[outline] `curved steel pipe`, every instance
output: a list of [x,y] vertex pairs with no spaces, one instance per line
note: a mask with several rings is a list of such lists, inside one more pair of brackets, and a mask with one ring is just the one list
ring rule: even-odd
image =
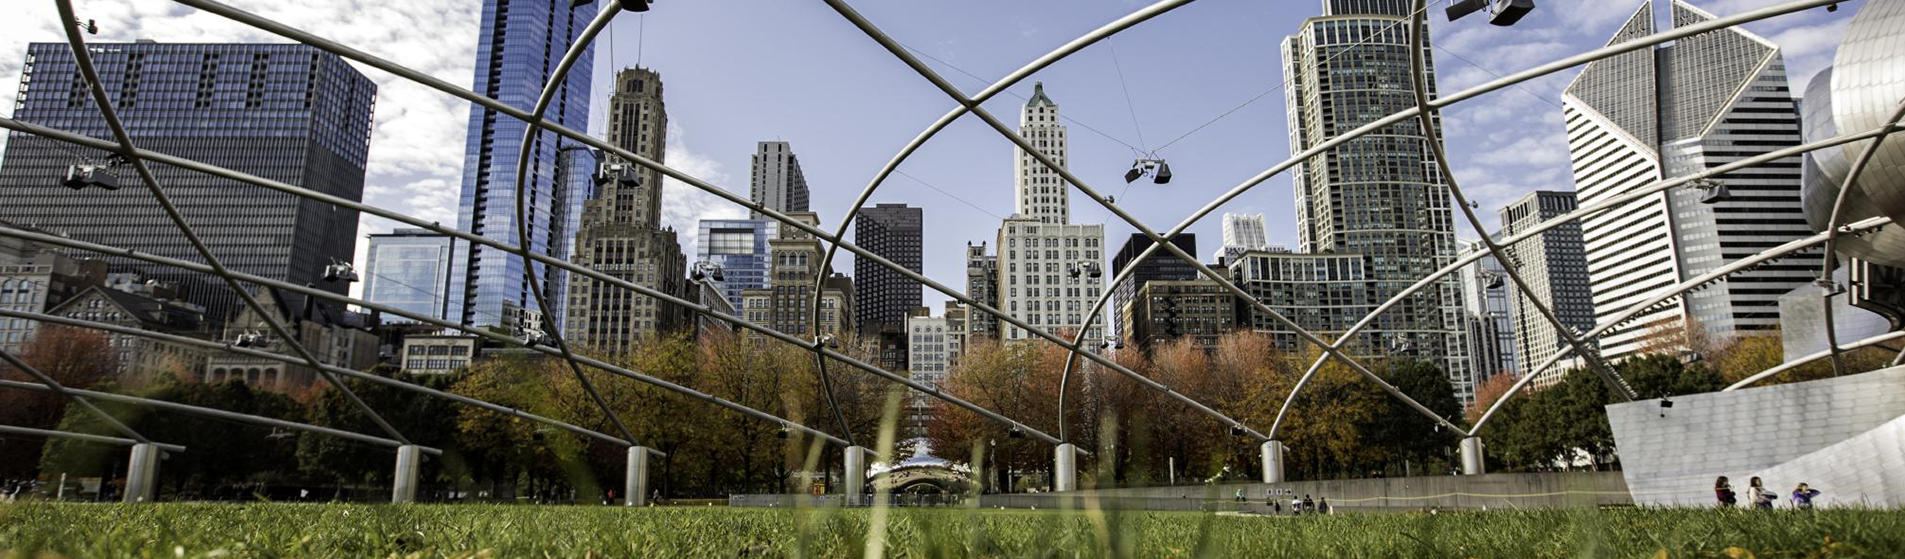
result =
[[[484,329],[475,328],[325,291],[247,274],[234,272],[233,277],[247,282],[354,305],[440,327],[454,330],[553,356],[561,356],[554,348],[529,345],[524,341]],[[578,361],[600,370],[642,382],[765,420],[809,433],[832,442],[844,442],[827,434],[758,410],[667,381],[584,356],[576,356]],[[124,256],[195,271],[203,269],[202,265],[134,251],[117,251],[110,247],[48,235],[0,227],[0,236],[24,238],[38,242]],[[637,446],[630,441],[614,439],[624,446]],[[1,317],[8,311],[0,311]]]
[[41,429],[8,425],[0,425],[0,433],[57,438],[64,438],[96,443],[123,446],[132,446],[136,444],[151,444],[160,449],[170,452],[184,452],[186,447],[174,444],[151,442],[74,432]]
[[[165,192],[145,161],[137,156],[138,150],[109,100],[85,42],[78,28],[79,21],[69,0],[54,0],[62,19],[62,28],[75,58],[77,68],[86,81],[88,92],[112,133],[117,145],[110,150],[128,159],[141,178],[141,182],[155,198],[168,217],[199,255],[248,308],[259,315],[276,336],[314,367],[321,364],[319,359],[299,342],[284,325],[262,307],[254,297],[229,276],[229,271],[202,241]],[[334,376],[325,374],[324,378],[343,393],[353,404],[391,437],[409,444],[405,436]]]
[[[393,447],[404,446],[401,441],[332,428],[211,408],[120,394],[80,389],[67,389],[74,393],[89,398],[150,407],[185,413],[279,428],[291,429],[384,446]],[[53,390],[45,385],[0,379],[0,388],[7,388],[48,392]],[[441,449],[421,447],[424,452],[435,455],[441,455]]]
[[[422,73],[304,31],[210,0],[174,0],[302,43],[365,64],[525,121],[530,125],[548,130],[676,179],[730,202],[734,203],[823,240],[838,243],[860,258],[864,258],[968,304],[977,304],[963,295],[853,244],[843,242],[816,227],[794,220],[782,213],[765,207],[692,176],[564,126],[532,117],[524,111]],[[605,281],[652,296],[660,295],[625,282],[615,282],[610,278],[591,275],[595,279]],[[1004,313],[980,304],[977,308],[998,316]],[[1039,331],[1042,336],[1064,346],[1064,341]],[[930,392],[943,400],[951,397]],[[547,263],[550,259],[538,257],[537,261]],[[879,370],[870,366],[861,366],[873,372]],[[1007,421],[1016,426],[1024,427],[1016,421]],[[840,359],[855,364],[858,360]],[[803,341],[799,345],[811,345]]]
[[[1828,350],[1807,355],[1756,374],[1735,383],[1721,390],[1721,392],[1728,392],[1740,389],[1805,364],[1830,357],[1833,351]],[[1894,331],[1870,337],[1841,346],[1840,350],[1850,350],[1873,346],[1889,341],[1905,338],[1905,331]]]
[[[1437,111],[1429,106],[1427,75],[1425,57],[1427,26],[1423,12],[1426,8],[1426,0],[1415,0],[1417,8],[1410,33],[1410,65],[1414,98],[1418,109],[1417,118],[1425,140],[1458,208],[1486,248],[1486,252],[1506,264],[1503,268],[1517,290],[1523,292],[1530,291],[1516,261],[1503,257],[1501,247],[1492,237],[1461,190],[1447,159],[1447,154],[1434,121]],[[1545,305],[1535,298],[1523,298],[1555,328],[1555,334],[1587,362],[1589,368],[1599,375],[1610,391],[1623,401],[1632,401],[1635,397],[1633,390],[1623,378],[1602,361],[1596,351],[1590,351],[1576,335],[1570,326],[1562,322],[1549,305]],[[1474,376],[1474,365],[1471,360],[1471,384]]]
[[152,441],[109,414],[105,412],[77,394],[78,390],[68,388],[11,353],[0,349],[0,359],[39,381],[39,386],[60,396],[79,406],[91,415],[105,423],[114,430],[140,443],[148,443]]
[[[1556,227],[1577,221],[1591,215],[1608,211],[1622,204],[1699,180],[1820,149],[1846,144],[1876,136],[1882,132],[1876,129],[1811,143],[1788,147],[1676,178],[1661,180],[1631,192],[1578,208],[1566,214],[1534,224],[1527,230],[1499,241],[1504,246],[1510,246],[1534,237]],[[1406,297],[1483,256],[1483,252],[1474,252],[1426,277],[1381,305],[1368,316],[1351,327],[1339,341],[1347,340],[1389,309]],[[1299,379],[1296,390],[1286,399],[1271,430],[1273,437],[1297,394],[1321,364],[1320,358],[1305,376]],[[1882,129],[1896,130],[1900,128],[1897,123]]]
[[[268,189],[347,208],[471,242],[513,252],[516,247],[489,238],[448,228],[403,214],[201,162],[147,150],[138,150],[142,157],[170,165],[247,183]],[[784,333],[711,308],[548,256],[531,252],[531,259],[673,304],[712,318],[717,318],[799,347],[807,347],[807,343]],[[920,392],[1049,441],[1057,440],[1024,424],[865,363],[846,355],[822,348],[825,354],[855,367],[906,385]],[[0,128],[15,130],[82,146],[93,147],[106,142],[84,136],[0,117]],[[436,324],[448,324],[438,320],[412,315],[356,299],[338,299],[367,308],[390,309],[383,311]],[[301,292],[305,288],[253,277],[266,284]],[[155,261],[191,269],[199,265],[161,258]],[[483,330],[465,329],[459,324],[454,328],[487,337],[494,333]],[[7,228],[0,228],[0,235],[25,236],[31,234],[24,232],[7,233]],[[147,259],[158,258],[140,253],[127,253],[130,257]],[[50,237],[47,242],[54,244],[73,241]],[[328,292],[320,292],[319,297],[342,297]],[[513,345],[522,345],[521,341],[505,337]],[[842,440],[820,433],[831,442]],[[100,250],[111,252],[119,249],[105,247]]]
[[[975,96],[967,96],[842,0],[825,0],[827,4],[884,48],[957,102],[959,106],[938,119],[906,145],[880,169],[848,209],[834,232],[835,238],[844,238],[846,229],[873,194],[893,172],[916,151],[943,129],[981,104],[1035,73],[1068,56],[1114,34],[1193,1],[1189,0],[1166,0],[1155,3],[1096,29],[1038,58],[990,85]],[[810,322],[814,331],[818,332],[820,294],[825,275],[824,270],[815,277]],[[831,264],[838,251],[838,243],[828,243],[828,248],[821,262]],[[1061,416],[1058,429],[1060,439],[1065,440],[1065,426]],[[823,360],[819,360],[822,380],[826,382],[827,369]],[[1081,343],[1085,328],[1072,343]],[[831,389],[827,388],[831,400]]]
[[[564,339],[559,328],[548,328],[556,319],[550,309],[542,286],[536,275],[537,267],[526,260],[530,249],[524,191],[530,155],[535,149],[539,128],[526,126],[518,151],[514,188],[515,227],[520,256],[525,258],[523,273],[539,312],[545,317],[543,329],[589,397],[633,447],[636,438],[576,362],[574,353]],[[608,0],[566,52],[546,83],[531,113],[537,119],[543,118],[557,91],[561,90],[573,66],[599,33],[621,12],[621,0]],[[556,181],[566,181],[569,177],[557,177]],[[560,147],[555,151],[560,160]]]
[[[1839,2],[1844,0],[1802,0],[1746,12],[1679,28],[1626,42],[1610,45],[1501,77],[1452,95],[1437,98],[1430,103],[1432,107],[1440,108],[1579,65],[1694,35]],[[1238,196],[1297,164],[1349,141],[1413,117],[1421,109],[1411,107],[1325,140],[1317,145],[1267,169],[1212,200],[1164,235],[1165,240],[1173,239],[1195,223]],[[1146,248],[1134,261],[1144,261],[1157,251],[1160,243]],[[1108,289],[1089,314],[1096,315],[1111,296]],[[1061,382],[1061,400],[1065,393],[1063,376]],[[1445,271],[1430,277],[1435,278],[1450,272]],[[1273,425],[1272,438],[1277,430]]]
[[[1836,265],[1835,247],[1838,233],[1837,228],[1843,216],[1844,206],[1850,192],[1856,185],[1865,168],[1890,133],[1889,129],[1875,137],[1871,144],[1865,147],[1858,158],[1850,168],[1835,198],[1824,233],[1826,237],[1820,281],[1832,281],[1833,270]],[[1826,289],[1820,300],[1823,308],[1824,327],[1835,375],[1844,374],[1844,365],[1839,349],[1831,299],[1834,289]],[[1900,105],[1886,122],[1895,122],[1905,117],[1905,100],[1901,100]]]
[[[241,348],[228,344],[104,323],[36,313],[0,309],[0,317],[17,318],[90,329],[155,340],[181,345],[226,352],[301,366],[306,363],[297,357],[246,348]],[[444,399],[487,410],[544,424],[577,434],[624,446],[630,446],[622,439],[550,418],[481,400],[381,376],[329,365],[325,365],[325,369],[333,373]],[[0,227],[0,234],[7,230]]]
[[[1827,236],[1823,233],[1784,243],[1668,287],[1663,288],[1644,300],[1631,305],[1619,314],[1597,325],[1584,335],[1596,339],[1608,330],[1632,320],[1650,309],[1687,293],[1724,280],[1731,275],[1809,248],[1824,241]],[[1564,347],[1540,365],[1533,368],[1519,379],[1479,417],[1472,429],[1478,431],[1510,399],[1521,393],[1526,385],[1575,351],[1573,347]],[[1874,217],[1846,227],[1854,231],[1870,230],[1892,223],[1888,217]]]

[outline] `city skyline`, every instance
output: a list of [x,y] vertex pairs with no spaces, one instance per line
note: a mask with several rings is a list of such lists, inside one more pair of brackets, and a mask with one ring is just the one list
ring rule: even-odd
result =
[[[745,62],[723,54],[752,47],[690,36],[700,21],[729,21],[750,30],[777,20],[826,21],[825,7],[774,6],[744,14],[712,2],[660,11],[681,25],[647,25],[648,43],[689,45],[679,49],[649,49],[639,62],[671,74],[678,134],[670,134],[670,164],[745,196],[747,160],[756,141],[781,138],[798,144],[815,196],[812,207],[834,225],[855,194],[895,147],[944,110],[944,100],[898,65],[865,54],[873,46],[861,37],[799,34],[792,52]],[[1288,30],[1317,9],[1249,11],[1237,18],[1234,7],[1197,3],[1138,26],[1110,45],[1118,50],[1143,130],[1147,135],[1173,137],[1277,85],[1279,64],[1268,40],[1242,41],[1231,28]],[[1201,193],[1230,187],[1282,157],[1281,95],[1269,95],[1167,150],[1179,179],[1170,187],[1139,185],[1126,190],[1117,177],[1132,158],[1125,147],[1074,125],[1073,170],[1099,189],[1114,192],[1137,217],[1161,229],[1194,210],[1186,189]],[[1533,189],[1569,189],[1560,113],[1549,104],[1575,70],[1449,109],[1445,122],[1457,175],[1489,211]],[[451,223],[455,176],[461,176],[461,149],[444,156],[440,144],[460,147],[468,104],[404,83],[381,94],[365,201]],[[998,19],[960,10],[904,12],[883,6],[863,6],[864,13],[912,47],[981,76],[994,77],[1125,10],[1117,6],[1091,6],[1076,12],[1032,6]],[[1432,9],[1439,55],[1453,52],[1488,67],[1485,71],[1459,59],[1439,56],[1444,94],[1605,41],[1637,3],[1577,10],[1537,10],[1513,29],[1446,21]],[[476,9],[453,14],[436,8],[449,3],[403,6],[391,22],[373,21],[349,27],[319,23],[316,32],[353,42],[456,83],[468,84],[475,43]],[[1008,144],[984,128],[958,123],[901,170],[1003,217],[1012,206],[1006,197],[971,195],[1009,185]],[[958,247],[990,238],[989,226],[960,228],[996,218],[902,176],[895,175],[871,202],[899,202],[927,208],[941,227],[927,240],[925,275],[948,285],[962,285],[965,265]],[[1107,45],[1098,45],[1038,76],[1067,94],[1068,116],[1132,144],[1137,142]],[[823,70],[823,76],[853,75],[853,79],[810,84],[759,110],[737,101],[757,96],[729,92],[737,64],[781,64],[802,53],[844,53],[843,68]],[[1814,10],[1747,27],[1783,45],[1793,81],[1805,80],[1829,58],[1831,42],[1860,1],[1835,15]],[[207,40],[280,38],[230,27],[218,18],[178,8],[165,26],[101,19],[101,39]],[[1266,214],[1271,244],[1295,245],[1287,187],[1275,179],[1222,210]],[[703,216],[745,217],[742,209],[691,191],[664,203],[664,220],[683,233],[682,246],[691,246],[694,226]],[[1139,79],[1140,70],[1187,52],[1225,52],[1205,68],[1249,68],[1243,75],[1184,70],[1167,80]],[[614,51],[596,65],[597,83],[621,66],[636,66],[638,24],[631,16],[613,24]],[[58,39],[48,5],[28,4],[15,33],[1,34],[0,45]],[[826,106],[860,106],[880,118],[845,126],[814,117],[751,115],[811,103],[824,115]],[[1132,231],[1088,201],[1077,199],[1071,211],[1107,225],[1106,235],[1115,239]],[[11,101],[20,57],[0,55],[0,101]],[[986,104],[997,114],[1023,101],[1032,85],[1026,82]],[[1731,0],[1698,3],[1723,16],[1764,3]],[[407,17],[445,32],[409,38],[397,28]],[[975,91],[981,82],[928,60],[957,85]],[[282,14],[276,6],[240,6],[297,23],[313,14]],[[1190,231],[1221,239],[1216,220],[1207,218]],[[367,219],[359,235],[389,231],[389,222]],[[694,68],[694,61],[713,56],[734,61]],[[888,82],[902,85],[903,96],[867,84]],[[828,138],[866,137],[865,145],[831,142]],[[425,45],[399,53],[380,44],[413,44]],[[1501,161],[1509,152],[1543,165]],[[1193,85],[1174,99],[1161,92],[1184,85]],[[1189,36],[1178,30],[1201,26],[1214,30]],[[833,264],[847,270],[852,258],[843,253]],[[710,120],[716,112],[734,114],[736,121]],[[598,86],[592,100],[606,100],[607,88]],[[456,123],[446,128],[434,115],[445,114]],[[1503,177],[1529,177],[1527,183],[1507,184]],[[380,85],[400,81],[375,73]],[[983,26],[1001,18],[1014,25]]]

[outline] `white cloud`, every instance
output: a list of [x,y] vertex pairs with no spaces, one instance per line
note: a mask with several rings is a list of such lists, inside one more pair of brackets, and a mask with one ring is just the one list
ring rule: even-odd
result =
[[[662,220],[664,225],[676,229],[684,253],[691,259],[695,258],[699,221],[703,219],[742,219],[748,216],[746,208],[673,178],[665,178],[663,182]],[[685,144],[684,131],[677,121],[669,121],[663,164],[718,187],[727,185],[730,179],[720,163],[712,158],[690,150]],[[741,192],[733,193],[744,198],[748,195]]]

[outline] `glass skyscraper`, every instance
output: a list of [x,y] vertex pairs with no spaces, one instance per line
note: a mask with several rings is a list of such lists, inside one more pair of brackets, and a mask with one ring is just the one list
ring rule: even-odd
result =
[[[90,46],[106,94],[139,147],[228,168],[350,200],[361,200],[376,85],[337,56],[297,44],[167,44],[143,42],[99,43]],[[353,259],[357,212],[193,171],[153,163],[154,175],[213,253],[231,270],[345,293],[346,284],[321,281],[324,266]],[[106,153],[14,132],[0,166],[0,220],[62,232],[77,239],[194,262],[202,260],[143,185],[130,164],[114,167],[121,189],[71,189],[60,184],[68,165],[104,162]],[[66,43],[35,43],[28,47],[14,119],[105,139],[112,137]],[[105,257],[113,268],[180,285],[185,299],[206,306],[209,319],[224,321],[240,303],[218,278],[120,257]]]
[[[592,196],[592,183],[585,179],[595,163],[579,145],[548,132],[540,133],[528,147],[521,144],[527,123],[482,107],[471,107],[458,220],[458,229],[516,245],[515,200],[519,189],[525,197],[529,250],[567,260],[576,233],[578,209]],[[590,4],[572,9],[569,0],[484,0],[473,84],[473,91],[529,111],[560,60],[594,15],[597,5]],[[530,269],[523,258],[492,247],[459,247],[449,288],[452,319],[475,326],[503,325],[513,327],[541,322],[535,307],[525,271],[543,286],[552,310],[551,322],[562,320],[566,274],[539,264]],[[581,55],[545,114],[545,118],[575,130],[587,130],[593,64],[592,50]],[[515,184],[516,162],[524,149],[531,151],[525,185]]]
[[[1410,119],[1347,142],[1293,168],[1300,251],[1306,254],[1356,255],[1364,260],[1369,301],[1383,302],[1455,260],[1456,246],[1450,191],[1418,122]],[[1411,3],[1399,0],[1330,0],[1323,3],[1324,16],[1307,19],[1299,31],[1282,42],[1291,151],[1295,154],[1385,116],[1416,106],[1411,61]],[[1353,356],[1384,357],[1402,353],[1433,362],[1444,369],[1459,396],[1473,394],[1459,279],[1447,277],[1382,314],[1345,349]],[[1316,321],[1322,324],[1350,324],[1367,314],[1364,308],[1346,301],[1321,307],[1326,312],[1351,314]],[[1433,56],[1425,27],[1422,45],[1428,96],[1435,97]]]
[[742,308],[742,290],[768,287],[769,241],[778,237],[779,222],[771,220],[723,219],[705,219],[700,221],[697,239],[697,259],[719,265],[723,272],[722,290],[729,301],[736,309]]
[[[363,299],[438,319],[445,318],[447,307],[447,289],[451,274],[452,255],[455,248],[468,243],[458,243],[455,238],[422,229],[398,229],[391,233],[370,235],[366,263],[361,279],[364,283]],[[406,318],[390,316],[384,320],[393,322],[410,321]]]

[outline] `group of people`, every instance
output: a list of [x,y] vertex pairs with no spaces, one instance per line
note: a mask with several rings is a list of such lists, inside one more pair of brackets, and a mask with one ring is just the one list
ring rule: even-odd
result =
[[[1301,498],[1297,498],[1293,495],[1289,502],[1289,508],[1292,515],[1301,515],[1306,513],[1319,514],[1331,514],[1331,508],[1326,498],[1314,500],[1307,494]],[[1265,505],[1278,515],[1283,514],[1283,503],[1275,497],[1274,491],[1266,490]],[[1235,500],[1241,503],[1245,501],[1244,491],[1240,488],[1235,493]]]
[[[1751,509],[1772,509],[1779,497],[1777,493],[1766,488],[1759,477],[1755,476],[1750,479],[1747,490]],[[1718,476],[1714,489],[1718,505],[1724,509],[1738,506],[1739,498],[1726,476]],[[1821,491],[1811,488],[1807,483],[1801,482],[1792,492],[1790,496],[1791,506],[1796,509],[1811,509],[1814,505],[1813,500],[1820,495]]]

